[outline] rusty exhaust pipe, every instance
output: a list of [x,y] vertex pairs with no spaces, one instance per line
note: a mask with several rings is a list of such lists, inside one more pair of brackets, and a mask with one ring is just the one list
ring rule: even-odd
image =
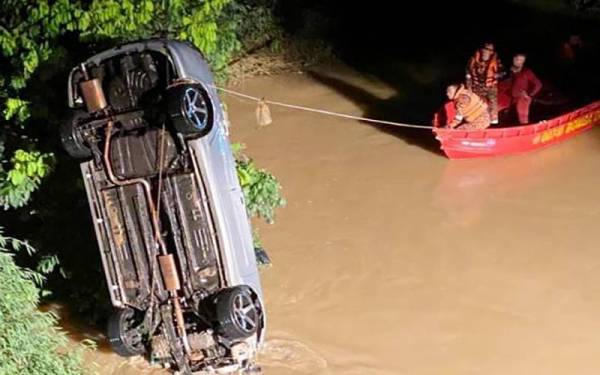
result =
[[[181,287],[179,278],[176,267],[175,260],[173,254],[169,254],[165,255],[162,255],[158,257],[161,272],[166,289],[171,293],[176,296]],[[178,330],[181,336],[186,338],[184,341],[187,351],[189,350],[188,354],[191,354],[191,350],[187,341],[187,336],[185,329],[183,313],[179,299],[173,300],[174,313],[177,323]]]
[[160,226],[156,208],[152,197],[150,184],[145,180],[141,178],[137,178],[126,180],[120,180],[113,174],[110,158],[110,147],[112,136],[113,121],[109,119],[106,130],[106,139],[104,147],[104,161],[108,179],[116,185],[123,186],[135,184],[139,183],[143,186],[150,210],[155,238],[159,245],[161,255],[159,257],[159,265],[165,286],[170,296],[173,306],[177,329],[180,336],[183,342],[185,351],[188,355],[192,354],[187,337],[187,334],[180,301],[177,293],[180,288],[180,282],[173,255],[167,252],[166,245],[160,234]]
[[141,178],[137,178],[125,180],[119,180],[114,174],[112,168],[112,164],[110,160],[110,147],[112,135],[112,131],[114,124],[112,120],[109,119],[106,130],[106,138],[103,157],[108,179],[114,184],[120,186],[125,186],[135,184],[142,184],[148,203],[149,209],[151,214],[151,218],[155,240],[159,243],[159,247],[162,255],[168,255],[166,245],[160,234],[160,227],[157,215],[157,211],[154,202],[152,198],[151,189],[149,182]]
[[[160,226],[157,210],[152,196],[150,183],[144,179],[138,178],[124,180],[120,180],[114,175],[110,158],[110,148],[114,124],[113,120],[109,120],[106,129],[106,138],[103,153],[103,159],[105,166],[107,177],[112,183],[118,186],[126,186],[136,184],[141,184],[145,194],[151,216],[151,220],[155,239],[159,246],[159,265],[165,286],[170,296],[171,302],[173,306],[177,329],[183,344],[186,353],[191,356],[192,352],[188,340],[181,305],[178,295],[178,291],[180,288],[180,282],[173,256],[174,255],[168,253],[166,245],[161,235]],[[84,64],[81,64],[81,70],[84,76],[84,81],[80,83],[82,93],[88,112],[92,113],[106,110],[108,106],[102,87],[100,79],[95,78],[91,80]]]
[[84,76],[84,81],[80,82],[80,87],[88,112],[93,113],[98,112],[105,109],[108,105],[103,91],[101,81],[96,78],[90,79],[86,67],[82,62],[81,66],[81,70]]

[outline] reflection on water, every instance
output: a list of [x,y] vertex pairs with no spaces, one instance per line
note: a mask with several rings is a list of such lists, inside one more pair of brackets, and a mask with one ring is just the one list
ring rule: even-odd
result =
[[434,190],[433,201],[435,206],[444,209],[448,216],[448,220],[459,226],[467,227],[479,221],[493,198],[498,196],[513,197],[532,189],[543,188],[544,177],[575,161],[576,156],[571,153],[573,149],[569,143],[560,147],[555,147],[528,154],[497,158],[465,160],[458,160],[445,163],[441,178]]

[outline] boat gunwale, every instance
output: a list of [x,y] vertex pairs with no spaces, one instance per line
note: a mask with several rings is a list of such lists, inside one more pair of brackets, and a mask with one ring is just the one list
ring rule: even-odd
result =
[[[434,128],[432,132],[436,133],[436,138],[441,142],[445,139],[458,139],[456,138],[466,139],[512,138],[537,134],[562,125],[567,122],[579,117],[586,112],[591,112],[600,109],[600,100],[548,120],[544,120],[535,123],[523,125],[512,126],[500,128],[489,128],[481,130],[465,130],[445,128]],[[527,131],[532,128],[534,131]],[[507,135],[509,132],[514,134]]]

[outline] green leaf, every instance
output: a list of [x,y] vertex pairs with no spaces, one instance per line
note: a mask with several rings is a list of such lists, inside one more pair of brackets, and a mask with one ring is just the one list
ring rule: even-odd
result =
[[13,185],[18,185],[22,184],[25,180],[26,179],[26,175],[20,171],[18,170],[11,170],[9,173],[9,179]]

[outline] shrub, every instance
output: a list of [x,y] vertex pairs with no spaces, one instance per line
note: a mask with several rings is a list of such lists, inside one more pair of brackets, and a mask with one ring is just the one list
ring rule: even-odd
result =
[[66,349],[67,341],[67,336],[56,327],[57,317],[49,312],[43,312],[38,309],[40,292],[39,285],[45,280],[40,273],[17,266],[14,261],[15,253],[22,250],[30,252],[35,251],[28,244],[18,240],[4,236],[0,227],[0,374],[56,374],[67,375],[83,373],[82,358],[82,346],[70,352]]
[[257,168],[252,160],[242,153],[244,146],[238,143],[234,147],[236,158],[236,167],[239,180],[245,197],[246,205],[248,212],[251,217],[257,217],[263,219],[269,223],[273,223],[275,216],[275,208],[285,206],[286,202],[281,195],[281,186],[277,179],[271,174],[265,170]]

